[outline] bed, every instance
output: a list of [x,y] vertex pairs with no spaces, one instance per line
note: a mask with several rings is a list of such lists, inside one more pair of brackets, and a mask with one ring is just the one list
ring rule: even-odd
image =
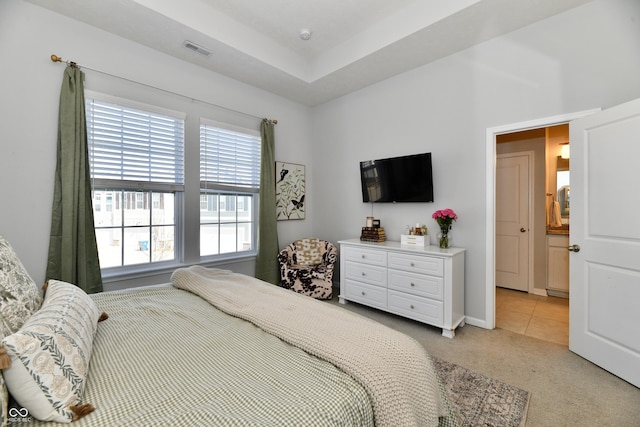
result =
[[[12,397],[4,412],[8,425],[61,426],[70,423],[79,426],[239,426],[256,425],[283,426],[456,425],[430,359],[422,347],[412,339],[375,322],[335,306],[229,271],[194,266],[175,271],[170,284],[86,296],[77,286],[51,280],[43,300],[15,334],[5,329],[2,352],[12,363],[2,371],[13,397],[14,383],[44,383],[27,390],[17,390],[19,404]],[[40,378],[61,371],[60,354],[48,355],[45,362],[28,353],[16,351],[20,343],[51,328],[57,333],[67,327],[66,337],[82,350],[76,369],[81,372],[76,377],[65,371],[62,385]],[[29,405],[52,406],[36,416],[23,401],[38,393],[40,401]],[[36,375],[37,367],[25,375],[23,362],[31,358],[31,362],[49,367]],[[3,324],[9,318],[3,308]],[[37,420],[50,415],[51,422]],[[74,316],[87,319],[75,323]],[[55,329],[48,324],[58,322]]]

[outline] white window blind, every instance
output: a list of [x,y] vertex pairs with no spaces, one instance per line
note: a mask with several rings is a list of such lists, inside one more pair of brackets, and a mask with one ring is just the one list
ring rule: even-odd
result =
[[93,99],[87,99],[87,130],[89,135],[92,178],[104,186],[116,180],[120,188],[127,187],[127,182],[132,188],[143,189],[169,189],[173,191],[184,191],[184,119],[168,115]]
[[246,130],[242,131],[221,127],[217,124],[202,122],[200,126],[200,175],[201,189],[216,189],[249,192],[257,192],[260,184],[260,166],[261,144],[259,133]]

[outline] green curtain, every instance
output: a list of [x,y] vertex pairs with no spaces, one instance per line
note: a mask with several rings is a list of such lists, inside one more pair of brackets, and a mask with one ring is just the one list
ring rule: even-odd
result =
[[57,147],[57,156],[49,249],[46,275],[46,279],[56,279],[77,285],[88,293],[101,292],[103,288],[94,225],[91,191],[90,170],[88,152],[84,90],[84,73],[76,67],[70,66],[65,69],[60,96]]
[[275,154],[274,123],[270,120],[264,119],[261,124],[261,133],[262,145],[259,205],[258,251],[255,270],[255,276],[260,279],[273,284],[279,283],[280,279],[279,266],[277,260],[279,249],[277,230],[275,187]]

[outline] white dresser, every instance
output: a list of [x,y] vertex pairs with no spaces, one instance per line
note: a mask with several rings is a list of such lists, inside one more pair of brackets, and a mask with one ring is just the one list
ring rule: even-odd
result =
[[456,327],[464,325],[464,248],[441,249],[436,246],[419,247],[402,245],[395,241],[387,241],[379,243],[365,242],[357,239],[339,241],[340,247],[340,288],[339,303],[350,301],[373,307],[444,329],[443,336],[454,338]]

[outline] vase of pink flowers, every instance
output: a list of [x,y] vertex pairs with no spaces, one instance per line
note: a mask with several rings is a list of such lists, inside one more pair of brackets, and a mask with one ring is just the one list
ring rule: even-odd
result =
[[441,233],[438,235],[439,247],[442,248],[449,248],[450,244],[449,231],[451,230],[452,222],[457,220],[457,215],[452,209],[446,208],[448,209],[438,210],[432,214],[432,218],[436,220],[440,228]]

